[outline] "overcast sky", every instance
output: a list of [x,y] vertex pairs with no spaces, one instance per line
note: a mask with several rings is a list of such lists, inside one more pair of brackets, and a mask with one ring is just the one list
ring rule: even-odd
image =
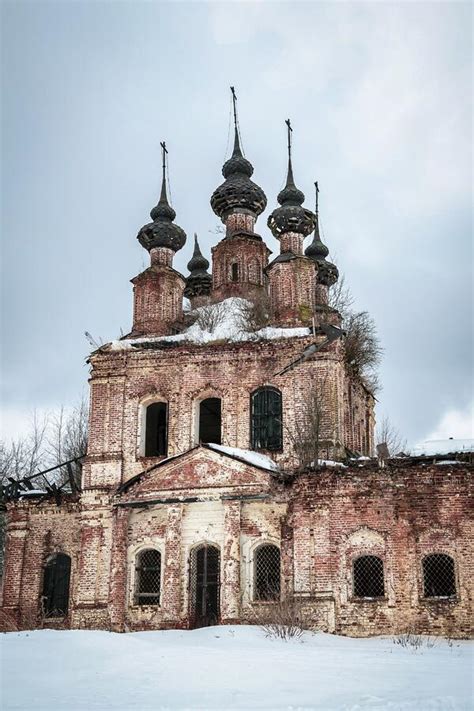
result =
[[256,226],[274,253],[279,248],[265,224],[285,177],[285,118],[293,120],[295,181],[313,207],[313,180],[319,179],[323,236],[354,294],[357,308],[373,314],[384,347],[378,415],[386,414],[412,444],[428,437],[472,436],[472,214],[471,171],[472,69],[471,7],[469,3],[214,2],[13,2],[2,3],[2,268],[2,410],[5,437],[22,434],[33,408],[44,411],[75,403],[87,389],[89,347],[83,331],[106,342],[131,329],[132,278],[148,264],[148,256],[135,239],[157,199],[160,173],[159,140],[168,141],[171,191],[178,224],[189,234],[187,243],[174,262],[182,272],[192,253],[192,232],[197,231],[208,258],[218,222],[209,205],[210,194],[221,181],[221,166],[229,151],[229,85],[236,85],[243,146],[255,169],[254,178],[267,194],[268,208]]

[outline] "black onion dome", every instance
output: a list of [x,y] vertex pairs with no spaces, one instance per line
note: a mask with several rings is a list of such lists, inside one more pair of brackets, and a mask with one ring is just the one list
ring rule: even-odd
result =
[[318,197],[319,192],[318,183],[315,183],[316,193],[316,208],[314,218],[315,223],[313,240],[308,246],[305,251],[305,256],[313,260],[316,264],[318,272],[317,277],[319,283],[329,286],[331,286],[337,281],[339,274],[337,267],[325,259],[329,254],[328,248],[321,240],[319,228],[319,220]]
[[209,267],[209,262],[202,254],[199,247],[197,236],[195,233],[194,237],[195,243],[193,255],[187,266],[190,272],[187,278],[184,292],[184,296],[188,298],[196,296],[209,295],[212,285],[212,276],[206,271]]
[[137,238],[142,246],[149,251],[154,248],[159,247],[166,247],[171,249],[176,252],[182,248],[186,241],[186,234],[182,228],[173,223],[176,213],[173,208],[169,205],[167,197],[166,188],[165,165],[163,163],[163,171],[162,184],[160,198],[156,206],[152,208],[150,215],[153,221],[140,229]]
[[210,203],[213,210],[223,221],[231,211],[246,211],[256,216],[260,215],[266,209],[267,201],[265,194],[261,188],[249,179],[253,172],[253,165],[243,156],[240,146],[238,131],[236,126],[233,154],[230,159],[225,162],[222,171],[226,180],[215,190],[211,197]]
[[310,234],[314,227],[314,217],[312,212],[302,207],[305,197],[303,192],[297,188],[294,182],[291,159],[290,156],[288,164],[288,171],[286,184],[282,191],[278,194],[277,199],[281,207],[275,209],[270,215],[267,222],[268,226],[276,238],[287,232],[293,232],[306,236]]
[[195,274],[203,272],[206,272],[210,265],[209,261],[202,255],[199,245],[197,235],[195,232],[194,237],[195,241],[193,255],[190,261],[188,262],[187,267],[191,274]]

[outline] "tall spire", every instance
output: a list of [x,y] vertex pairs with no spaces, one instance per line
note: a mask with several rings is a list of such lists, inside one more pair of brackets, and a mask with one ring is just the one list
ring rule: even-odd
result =
[[176,213],[173,208],[169,205],[166,188],[166,176],[168,151],[166,147],[166,143],[164,141],[160,143],[162,156],[162,180],[160,196],[159,200],[156,206],[152,208],[150,215],[153,222],[146,225],[140,230],[137,237],[143,247],[149,251],[155,247],[167,247],[171,249],[175,252],[182,248],[186,240],[186,235],[182,228],[173,223]]
[[310,212],[302,207],[305,198],[304,193],[297,188],[294,181],[292,161],[292,130],[290,119],[286,119],[285,123],[287,127],[287,140],[288,162],[287,177],[285,186],[281,192],[277,195],[277,200],[281,207],[275,209],[268,218],[268,225],[275,237],[278,237],[286,232],[294,232],[306,236],[313,230],[313,220]]
[[253,173],[253,167],[249,160],[244,157],[241,149],[239,133],[239,127],[237,109],[237,99],[235,88],[231,86],[234,126],[234,146],[232,156],[223,164],[222,173],[226,180],[216,189],[211,197],[211,206],[214,212],[224,221],[231,212],[245,210],[257,217],[266,208],[266,197],[262,189],[250,180]]

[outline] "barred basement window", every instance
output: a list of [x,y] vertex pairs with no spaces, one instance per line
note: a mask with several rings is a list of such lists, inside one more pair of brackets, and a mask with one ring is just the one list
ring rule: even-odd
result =
[[277,451],[282,449],[282,396],[280,391],[275,388],[267,387],[263,387],[253,393],[251,397],[251,445],[253,449],[261,449]]
[[168,411],[167,403],[163,402],[156,402],[149,405],[146,409],[145,449],[144,453],[146,457],[159,456],[167,456],[167,441]]
[[456,588],[454,562],[453,558],[444,554],[432,554],[425,557],[422,562],[423,568],[424,594],[424,598],[446,598],[456,596]]
[[361,598],[376,598],[383,597],[385,593],[384,588],[384,577],[383,562],[379,557],[373,556],[362,556],[353,561],[353,575],[354,597]]
[[136,571],[136,604],[141,605],[160,605],[161,580],[161,556],[160,552],[154,549],[142,550],[137,556]]
[[67,555],[62,553],[58,553],[50,559],[46,565],[44,572],[42,600],[43,600],[43,609],[45,616],[49,617],[60,616],[65,616],[68,610],[70,579],[71,563],[71,558]]
[[278,547],[274,545],[266,544],[258,547],[255,552],[254,557],[254,599],[263,601],[276,600],[280,599],[280,551]]

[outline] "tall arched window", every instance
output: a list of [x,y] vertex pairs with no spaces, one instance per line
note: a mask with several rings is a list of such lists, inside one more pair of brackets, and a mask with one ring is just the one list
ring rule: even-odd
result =
[[383,562],[381,558],[374,556],[368,555],[357,558],[353,563],[353,587],[354,597],[365,598],[371,598],[384,597],[384,577]]
[[222,418],[221,409],[221,400],[218,398],[208,398],[199,402],[199,425],[198,429],[199,435],[199,442],[221,444],[221,422]]
[[253,393],[251,397],[251,445],[253,449],[261,449],[277,451],[282,449],[282,396],[280,391],[271,387],[263,387]]
[[47,563],[44,571],[43,586],[43,591],[42,595],[44,614],[49,617],[58,616],[65,616],[68,611],[70,579],[71,563],[71,558],[67,555],[63,553],[58,553],[51,558]]
[[260,545],[255,551],[254,558],[254,599],[263,601],[276,600],[280,599],[280,593],[281,585],[280,581],[281,575],[280,550],[277,546],[270,544]]
[[136,581],[135,592],[136,604],[141,605],[160,605],[161,579],[161,555],[159,551],[154,549],[147,549],[142,551],[137,555],[136,562]]
[[456,595],[456,586],[454,560],[451,556],[443,554],[432,554],[425,557],[422,562],[423,568],[424,598],[442,598],[451,597]]
[[239,280],[239,268],[238,263],[232,263],[231,268],[231,281],[236,282]]
[[166,402],[153,402],[146,408],[145,441],[144,455],[148,457],[157,456],[166,456],[168,444],[167,440],[168,418],[168,407]]

